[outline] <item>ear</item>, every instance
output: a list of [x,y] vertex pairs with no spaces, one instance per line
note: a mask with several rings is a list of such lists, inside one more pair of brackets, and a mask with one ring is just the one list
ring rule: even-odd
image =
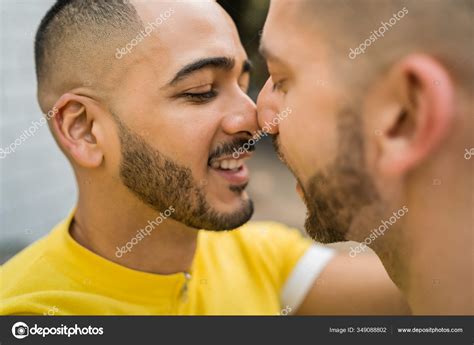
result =
[[100,166],[104,158],[104,153],[101,144],[105,142],[103,136],[103,132],[100,127],[98,119],[98,114],[103,110],[90,98],[70,93],[66,93],[59,98],[53,109],[56,114],[52,119],[52,129],[60,146],[75,163],[83,167],[90,168],[94,168]]
[[372,99],[370,112],[373,128],[376,133],[378,166],[379,171],[388,176],[403,175],[427,159],[443,142],[447,136],[454,121],[455,112],[454,97],[454,85],[445,68],[431,57],[425,55],[418,54],[408,56],[394,66],[386,77],[377,86],[378,91],[373,92]]

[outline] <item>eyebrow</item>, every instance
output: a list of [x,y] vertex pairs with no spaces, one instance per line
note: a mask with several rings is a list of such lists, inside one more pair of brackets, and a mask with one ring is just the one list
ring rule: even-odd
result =
[[[229,71],[233,69],[235,65],[235,59],[228,57],[213,57],[209,58],[205,58],[199,59],[188,64],[183,67],[178,71],[174,77],[167,85],[173,85],[189,76],[194,73],[200,70],[208,68],[219,69]],[[242,74],[248,72],[252,69],[252,64],[250,60],[246,59],[243,63]]]
[[271,52],[262,42],[259,47],[259,51],[260,55],[264,57],[265,60],[272,60],[276,61],[281,62],[282,60]]

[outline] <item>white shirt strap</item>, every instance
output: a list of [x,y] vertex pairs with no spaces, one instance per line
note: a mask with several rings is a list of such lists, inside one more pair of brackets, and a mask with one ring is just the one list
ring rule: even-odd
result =
[[281,295],[281,304],[284,309],[290,313],[294,313],[300,306],[307,294],[310,290],[314,282],[329,262],[335,255],[336,251],[332,249],[318,245],[312,245],[299,260],[283,287]]

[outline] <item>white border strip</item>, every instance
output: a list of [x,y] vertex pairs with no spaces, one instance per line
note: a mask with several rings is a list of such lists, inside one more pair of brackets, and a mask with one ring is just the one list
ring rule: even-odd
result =
[[283,287],[281,295],[281,303],[282,307],[290,307],[291,313],[295,313],[311,288],[316,279],[326,266],[331,259],[335,256],[336,251],[332,249],[316,245],[312,245],[299,260]]

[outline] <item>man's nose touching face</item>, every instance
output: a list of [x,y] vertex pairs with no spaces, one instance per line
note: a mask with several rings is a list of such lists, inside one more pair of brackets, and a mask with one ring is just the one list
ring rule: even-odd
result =
[[[236,83],[235,90],[230,90],[226,96],[223,91],[223,103],[220,110],[221,116],[216,118],[217,124],[209,145],[211,149],[209,153],[207,164],[209,187],[209,192],[215,193],[226,203],[230,202],[237,196],[241,196],[247,193],[243,191],[249,180],[249,172],[244,160],[250,158],[255,147],[246,145],[258,128],[256,109],[254,102],[246,95],[245,90],[241,90]],[[241,148],[247,148],[243,152]],[[241,153],[235,156],[235,152]]]
[[274,148],[279,157],[284,163],[288,165],[288,163],[285,158],[282,151],[279,136],[281,119],[280,115],[284,113],[291,112],[290,108],[283,109],[282,99],[275,91],[276,88],[271,77],[269,77],[259,94],[257,104],[258,121],[260,128],[264,128],[272,137]]

